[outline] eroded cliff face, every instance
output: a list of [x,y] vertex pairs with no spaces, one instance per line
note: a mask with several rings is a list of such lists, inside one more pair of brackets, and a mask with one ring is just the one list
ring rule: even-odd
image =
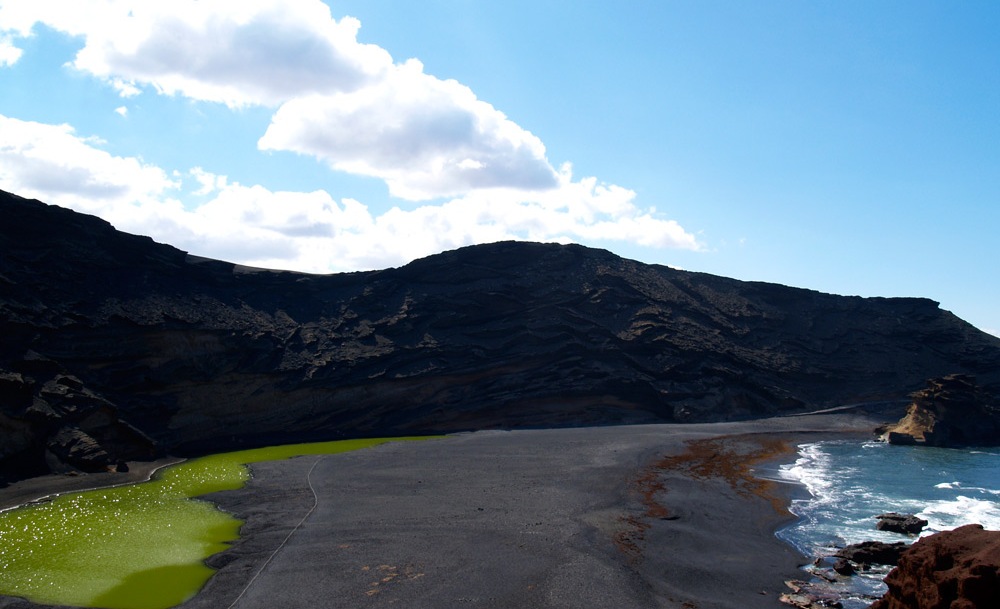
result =
[[[984,388],[1000,387],[1000,339],[984,334],[927,300],[844,297],[770,284],[745,282],[640,263],[582,246],[510,242],[470,247],[425,258],[398,269],[324,276],[256,269],[195,257],[147,238],[120,233],[102,220],[0,192],[0,336],[0,431],[0,461],[10,474],[66,461],[56,454],[74,437],[108,462],[154,451],[197,452],[257,444],[376,434],[436,432],[481,428],[744,419],[864,401],[902,399],[931,377],[957,372],[976,375]],[[49,402],[48,386],[61,380],[101,404],[101,425]]]
[[897,444],[914,444],[943,447],[1000,445],[1000,400],[994,393],[983,390],[971,375],[955,374],[929,380],[925,388],[911,394],[912,402],[908,407],[906,415],[897,423],[880,430],[884,440]]
[[972,524],[917,540],[900,558],[898,566],[884,579],[889,589],[883,598],[871,605],[871,609],[994,609],[1000,606],[1000,532],[984,530],[981,525]]

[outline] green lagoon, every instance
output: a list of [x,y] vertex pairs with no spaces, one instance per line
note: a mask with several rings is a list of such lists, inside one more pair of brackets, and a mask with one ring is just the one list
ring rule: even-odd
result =
[[193,499],[216,491],[240,489],[251,476],[246,464],[309,455],[332,454],[370,447],[387,442],[417,438],[377,438],[280,446],[220,454],[190,460],[160,471],[149,482],[63,495],[48,501],[0,513],[0,594],[23,597],[38,603],[119,609],[163,609],[180,604],[197,593],[214,572],[203,563],[206,558],[227,548],[238,537],[242,522],[206,501]]

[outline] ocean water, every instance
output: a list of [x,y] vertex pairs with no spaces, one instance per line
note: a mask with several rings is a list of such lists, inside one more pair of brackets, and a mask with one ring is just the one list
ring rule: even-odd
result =
[[[881,442],[829,441],[801,445],[796,463],[781,466],[780,478],[802,484],[808,491],[808,497],[793,500],[791,510],[800,518],[797,522],[779,531],[777,535],[811,558],[829,556],[840,547],[869,540],[914,542],[916,538],[875,530],[877,515],[886,512],[915,514],[929,522],[921,536],[976,522],[991,530],[1000,530],[1000,449],[952,449],[889,445]],[[842,598],[844,609],[861,609],[885,592],[886,588],[882,580],[890,568],[886,568],[831,582],[818,578],[812,579]],[[808,581],[810,574],[805,573],[803,579]]]

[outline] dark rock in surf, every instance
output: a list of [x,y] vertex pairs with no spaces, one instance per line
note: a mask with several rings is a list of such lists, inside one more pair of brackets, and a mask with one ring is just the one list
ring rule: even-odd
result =
[[886,543],[877,541],[867,541],[856,544],[852,544],[835,552],[836,557],[845,559],[859,565],[864,564],[895,565],[902,554],[908,546],[903,542]]
[[791,593],[782,593],[778,599],[784,604],[801,609],[838,609],[843,606],[838,596],[829,590],[808,582],[791,580],[785,582],[786,586],[791,589]]
[[928,525],[928,521],[911,514],[902,514],[891,512],[878,515],[877,517],[878,521],[876,525],[877,530],[893,532],[908,535],[917,535]]
[[844,576],[854,576],[857,572],[855,568],[851,562],[841,557],[840,559],[836,560],[832,568],[837,573]]

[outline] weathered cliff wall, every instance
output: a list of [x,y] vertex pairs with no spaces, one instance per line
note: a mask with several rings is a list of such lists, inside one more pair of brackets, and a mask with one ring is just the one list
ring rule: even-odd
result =
[[927,299],[844,297],[770,284],[747,282],[644,264],[582,246],[510,242],[470,247],[425,258],[398,269],[324,276],[256,269],[193,257],[172,247],[116,231],[103,220],[0,192],[0,431],[0,467],[15,475],[73,462],[72,452],[95,467],[152,451],[202,451],[250,444],[373,434],[435,432],[473,428],[715,420],[750,418],[863,401],[903,399],[931,377],[954,373],[974,374],[987,390],[1000,387],[1000,339],[984,334]]

